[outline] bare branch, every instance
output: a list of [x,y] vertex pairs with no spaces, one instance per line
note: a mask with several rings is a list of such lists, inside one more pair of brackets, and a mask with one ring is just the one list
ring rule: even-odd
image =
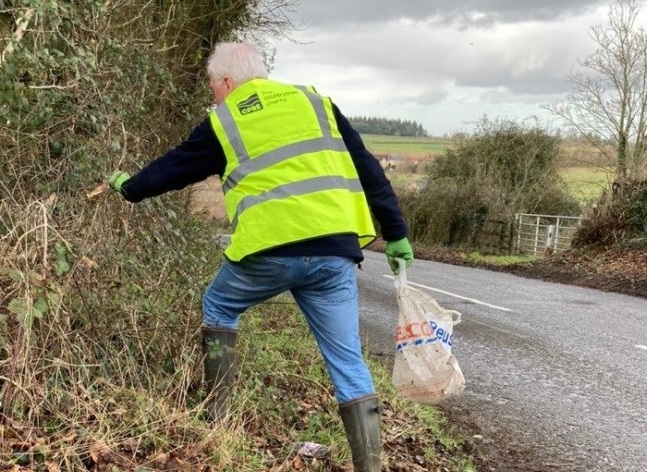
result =
[[[617,164],[617,173],[621,176],[627,174],[638,174],[644,171],[647,152],[647,36],[636,24],[640,8],[637,0],[616,0],[610,6],[608,23],[591,27],[590,35],[599,48],[579,63],[583,70],[568,77],[573,90],[563,102],[550,105],[546,107],[579,132],[604,153],[608,153],[607,143],[613,143],[615,150],[614,160]],[[596,137],[603,137],[602,142]]]
[[0,67],[5,61],[7,56],[11,54],[15,50],[15,45],[19,43],[22,39],[31,19],[35,12],[34,8],[30,8],[25,11],[24,16],[16,21],[16,31],[14,32],[13,39],[9,42],[0,55]]

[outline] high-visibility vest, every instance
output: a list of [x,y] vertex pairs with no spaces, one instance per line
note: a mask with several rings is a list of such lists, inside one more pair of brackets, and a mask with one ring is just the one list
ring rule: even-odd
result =
[[375,231],[366,199],[356,170],[336,124],[330,99],[318,95],[312,87],[293,86],[264,79],[254,79],[239,86],[209,115],[212,128],[223,148],[227,164],[221,179],[228,218],[234,230],[230,244],[224,253],[231,261],[239,261],[246,256],[283,245],[332,235],[355,234],[362,248],[375,239]]

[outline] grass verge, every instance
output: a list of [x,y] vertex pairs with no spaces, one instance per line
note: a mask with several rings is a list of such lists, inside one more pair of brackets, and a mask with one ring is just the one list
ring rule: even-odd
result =
[[[153,388],[137,388],[106,378],[89,384],[70,386],[67,392],[55,387],[47,393],[54,396],[66,395],[70,410],[52,411],[50,416],[34,422],[34,418],[4,418],[0,433],[2,439],[1,470],[24,471],[48,470],[144,471],[163,470],[204,471],[345,471],[352,470],[350,454],[331,388],[316,346],[298,310],[287,296],[281,296],[249,312],[243,319],[239,347],[239,372],[231,417],[220,425],[211,426],[202,420],[204,394],[199,389],[187,394],[186,390],[195,374],[199,361],[194,345],[186,345],[180,356],[187,361],[166,378],[148,379]],[[377,387],[385,406],[383,428],[384,460],[385,470],[410,471],[442,470],[467,472],[476,470],[463,448],[464,442],[435,408],[418,406],[397,398],[390,384],[390,374],[378,360],[370,360]],[[332,455],[325,460],[307,459],[296,453],[302,442],[317,442],[331,449]],[[116,371],[132,368],[142,361],[124,351],[123,357],[104,360]],[[60,363],[52,376],[58,379],[70,366]],[[159,395],[159,384],[166,381],[166,395]],[[34,400],[39,395],[35,392],[29,396]]]
[[540,259],[539,257],[530,255],[492,255],[482,254],[479,252],[471,252],[468,254],[463,253],[462,256],[468,261],[480,265],[501,267],[535,262]]

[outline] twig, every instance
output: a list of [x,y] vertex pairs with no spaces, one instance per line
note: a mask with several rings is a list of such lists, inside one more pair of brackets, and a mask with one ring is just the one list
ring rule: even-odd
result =
[[28,88],[37,90],[50,89],[60,89],[60,90],[73,88],[77,87],[78,84],[76,82],[69,85],[33,85],[28,86]]
[[41,205],[43,216],[43,264],[45,272],[43,275],[45,275],[48,268],[48,224],[47,207],[41,203]]
[[324,392],[328,392],[329,389],[325,386],[318,382],[310,378],[308,378],[292,372],[284,372],[286,375],[292,377],[297,378],[303,381],[311,383],[318,387]]
[[26,10],[24,17],[16,22],[17,26],[16,30],[14,34],[14,40],[9,42],[0,55],[0,66],[4,63],[7,56],[13,52],[15,48],[14,45],[18,43],[22,40],[25,31],[34,13],[34,8],[30,8]]

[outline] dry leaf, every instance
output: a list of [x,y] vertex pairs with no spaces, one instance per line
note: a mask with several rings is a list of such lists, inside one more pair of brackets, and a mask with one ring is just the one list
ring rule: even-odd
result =
[[169,462],[169,458],[168,454],[161,452],[156,455],[152,460],[153,465],[156,467],[163,470],[168,462]]
[[87,194],[87,198],[93,198],[99,195],[108,189],[108,185],[105,183],[103,183]]
[[48,209],[52,209],[56,204],[58,199],[58,195],[56,193],[52,193],[47,199],[44,203],[44,204]]
[[129,439],[124,440],[121,445],[122,449],[127,452],[135,452],[139,448],[140,442],[138,439],[133,438],[129,438]]
[[45,464],[47,468],[48,472],[61,472],[61,471],[58,465],[55,463],[51,461],[46,461]]
[[303,460],[300,456],[296,456],[294,460],[291,462],[292,470],[303,470],[303,469],[305,465]]
[[92,269],[97,267],[98,265],[96,262],[86,256],[83,256],[80,260],[80,262],[88,268]]
[[70,431],[66,436],[61,439],[61,442],[71,442],[78,437],[76,431]]
[[101,443],[97,443],[90,447],[90,456],[94,462],[98,464],[100,460],[101,459],[102,459],[104,454],[109,450],[105,444]]

